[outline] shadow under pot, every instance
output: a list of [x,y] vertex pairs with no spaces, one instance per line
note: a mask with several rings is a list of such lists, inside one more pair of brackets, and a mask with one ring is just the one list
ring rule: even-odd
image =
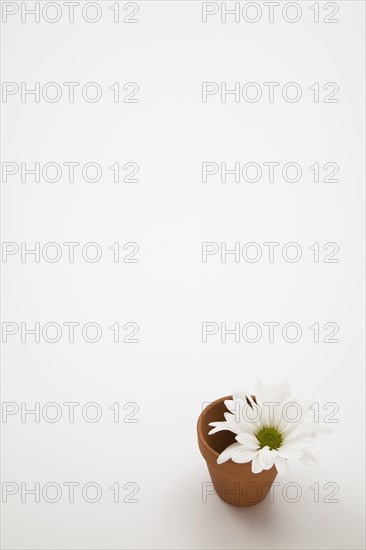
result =
[[224,413],[228,412],[224,404],[224,400],[232,400],[232,395],[215,400],[204,409],[199,417],[197,425],[198,442],[200,451],[206,462],[214,489],[222,500],[233,505],[243,507],[255,505],[265,499],[277,475],[277,471],[274,465],[270,470],[264,470],[260,473],[254,474],[251,469],[251,462],[242,464],[235,463],[231,459],[222,464],[217,464],[217,459],[223,450],[236,441],[235,434],[229,431],[221,431],[212,435],[208,435],[211,428],[208,423],[218,421],[225,421]]

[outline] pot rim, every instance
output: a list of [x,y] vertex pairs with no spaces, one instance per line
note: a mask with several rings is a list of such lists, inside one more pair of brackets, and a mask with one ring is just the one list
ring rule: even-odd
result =
[[202,426],[203,415],[206,414],[208,409],[224,402],[224,401],[232,399],[232,395],[222,397],[212,402],[204,408],[199,416],[197,423],[197,430],[200,442],[210,455],[217,459],[220,453],[214,450],[207,442],[203,435]]

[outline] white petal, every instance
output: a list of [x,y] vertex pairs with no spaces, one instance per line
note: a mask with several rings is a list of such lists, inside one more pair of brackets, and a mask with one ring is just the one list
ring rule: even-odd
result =
[[280,475],[283,475],[287,473],[288,471],[288,464],[287,460],[279,456],[277,456],[277,457],[275,460],[275,465],[277,470]]
[[256,403],[253,398],[250,392],[245,392],[245,400],[248,405],[253,408],[254,405],[256,405]]
[[273,450],[270,450],[268,446],[263,447],[259,452],[259,460],[261,465],[263,469],[267,470],[271,468],[272,468],[273,465],[277,456],[277,451]]
[[225,407],[232,413],[235,413],[235,400],[225,400],[224,403]]
[[259,452],[254,458],[252,462],[252,472],[255,473],[260,473],[263,469],[259,459]]
[[249,450],[243,448],[243,450],[238,452],[232,457],[232,461],[236,463],[246,463],[252,461],[256,456],[258,452],[259,451]]
[[307,413],[302,402],[295,397],[290,397],[281,402],[281,423],[285,429],[292,431],[296,427],[303,424],[307,417]]
[[301,458],[302,454],[302,451],[296,449],[292,449],[291,447],[284,445],[285,446],[281,446],[278,450],[278,456],[285,459],[300,458]]
[[266,401],[267,401],[271,403],[276,401],[277,403],[279,400],[279,395],[278,386],[275,384],[269,384],[268,388],[267,386],[267,390]]
[[243,433],[236,436],[236,440],[242,444],[245,448],[254,450],[258,450],[259,448],[259,443],[255,436],[254,435],[247,433]]
[[224,415],[226,422],[231,426],[230,430],[237,434],[242,433],[252,433],[252,425],[248,423],[243,419],[244,420],[238,420],[235,416],[228,412],[223,414]]
[[246,401],[240,397],[236,397],[232,400],[225,400],[224,403],[225,407],[232,413],[235,415],[240,417],[240,415],[241,411],[246,404]]
[[217,459],[217,464],[221,464],[225,462],[234,456],[237,451],[242,447],[239,443],[233,443],[222,452]]
[[295,426],[291,429],[282,430],[283,439],[287,441],[305,439],[314,439],[313,430],[312,432],[312,427],[304,423],[300,425]]
[[225,412],[224,415],[225,420],[229,422],[229,421],[234,422],[236,422],[235,417],[235,415],[229,412]]
[[236,399],[240,399],[244,400],[245,398],[245,392],[241,390],[238,390],[234,392],[232,397],[235,402]]
[[251,431],[259,429],[264,425],[263,410],[262,406],[252,402],[252,406],[246,405],[242,412],[243,419],[247,424],[251,426]]
[[255,387],[255,394],[257,403],[263,403],[265,400],[266,402],[266,389],[262,382],[260,380],[256,380]]
[[260,403],[268,402],[273,403],[281,403],[285,401],[291,397],[291,392],[287,382],[283,382],[279,384],[271,384],[266,387],[260,380],[256,380],[256,386],[255,390],[256,394],[257,402]]
[[302,450],[312,445],[313,445],[314,441],[312,438],[304,437],[302,438],[295,438],[289,439],[285,438],[283,442],[283,446],[290,447],[291,449],[298,450]]
[[223,421],[221,422],[213,422],[208,425],[213,426],[213,430],[210,430],[209,435],[212,435],[218,432],[223,431],[230,431],[236,434],[240,433],[239,431],[235,429],[235,425]]
[[264,425],[269,426],[277,425],[281,418],[281,406],[280,408],[281,403],[279,401],[275,401],[271,400],[272,401],[267,401],[263,404],[262,411],[263,421]]

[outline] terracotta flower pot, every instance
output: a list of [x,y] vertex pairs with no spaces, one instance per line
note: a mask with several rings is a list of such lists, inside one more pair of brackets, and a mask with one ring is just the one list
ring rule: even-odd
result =
[[260,502],[266,497],[277,475],[277,471],[274,465],[270,470],[265,470],[257,474],[251,472],[251,463],[238,464],[230,460],[222,464],[217,464],[217,459],[220,453],[231,444],[235,442],[235,434],[229,431],[221,431],[211,435],[207,435],[211,429],[209,422],[224,420],[224,413],[227,412],[224,401],[233,397],[227,396],[214,401],[202,411],[197,423],[198,443],[202,455],[206,461],[214,489],[221,499],[230,504],[243,507],[251,506]]

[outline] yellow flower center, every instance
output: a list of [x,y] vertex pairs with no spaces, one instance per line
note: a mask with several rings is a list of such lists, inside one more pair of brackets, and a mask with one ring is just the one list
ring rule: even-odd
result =
[[256,437],[259,443],[261,448],[267,446],[271,449],[277,450],[280,446],[282,442],[282,437],[280,433],[274,428],[268,427],[270,428],[264,428],[256,433]]

